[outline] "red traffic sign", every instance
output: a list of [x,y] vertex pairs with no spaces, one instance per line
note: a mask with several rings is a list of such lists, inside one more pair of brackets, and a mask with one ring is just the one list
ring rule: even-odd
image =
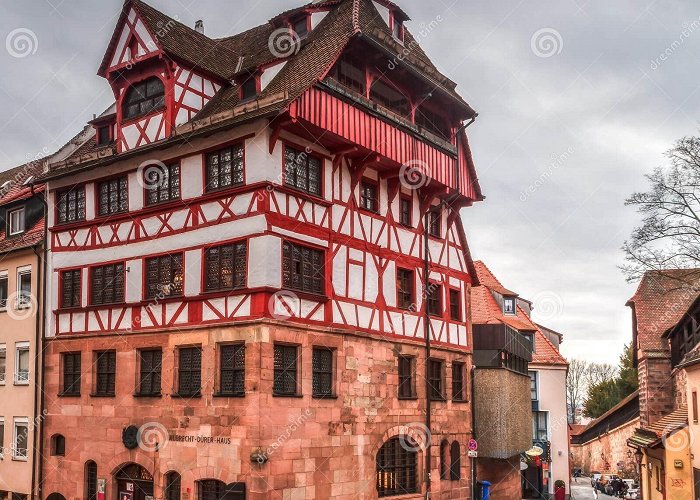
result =
[[468,450],[471,451],[476,451],[478,448],[478,444],[476,440],[474,439],[470,439],[468,443]]

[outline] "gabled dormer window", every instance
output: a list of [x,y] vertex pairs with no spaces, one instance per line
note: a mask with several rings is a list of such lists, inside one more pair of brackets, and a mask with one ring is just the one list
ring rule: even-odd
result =
[[129,87],[124,98],[122,106],[122,116],[124,120],[130,120],[142,116],[147,115],[164,107],[165,103],[165,94],[163,82],[157,77],[152,77]]
[[516,301],[515,297],[504,297],[503,304],[503,310],[504,314],[509,315],[516,315]]
[[25,232],[25,209],[26,208],[22,207],[14,210],[8,211],[7,221],[8,227],[8,235],[16,235]]
[[97,145],[102,146],[110,144],[112,140],[111,137],[111,133],[110,126],[106,125],[107,126],[102,126],[98,127],[96,135],[97,137]]
[[302,40],[307,37],[310,31],[309,25],[310,17],[306,14],[301,17],[296,19],[291,23],[291,27],[296,34],[300,40]]
[[390,26],[393,35],[396,40],[403,43],[404,39],[404,30],[403,21],[397,18],[396,12],[391,12],[390,17]]
[[251,77],[242,84],[240,88],[240,97],[241,101],[244,101],[255,98],[258,93],[258,82],[259,80],[256,76]]

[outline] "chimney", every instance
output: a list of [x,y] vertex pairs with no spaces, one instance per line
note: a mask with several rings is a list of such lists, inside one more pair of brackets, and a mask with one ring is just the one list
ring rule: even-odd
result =
[[203,20],[199,20],[195,22],[195,27],[194,29],[198,32],[202,34],[204,34],[204,24]]

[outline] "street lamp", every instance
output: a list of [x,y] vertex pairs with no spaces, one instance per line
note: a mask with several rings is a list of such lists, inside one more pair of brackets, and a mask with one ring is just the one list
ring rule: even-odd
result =
[[635,453],[636,462],[638,466],[638,480],[639,484],[638,497],[639,500],[642,500],[643,496],[642,487],[642,461],[644,455],[640,447],[638,448]]

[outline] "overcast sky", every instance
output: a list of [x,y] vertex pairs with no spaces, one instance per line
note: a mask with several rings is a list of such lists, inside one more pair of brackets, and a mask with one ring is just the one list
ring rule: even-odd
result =
[[[468,131],[486,201],[462,212],[473,256],[486,262],[506,286],[535,301],[535,319],[565,334],[564,354],[615,363],[624,343],[631,339],[631,314],[624,304],[634,291],[617,268],[624,261],[620,247],[638,220],[633,210],[623,206],[626,196],[646,186],[644,175],[665,162],[663,154],[677,138],[697,132],[700,101],[700,6],[697,1],[599,0],[402,1],[398,0],[413,20],[407,26],[415,33],[431,22],[435,28],[420,39],[423,46],[441,71],[458,83],[458,90],[481,115]],[[70,139],[88,120],[111,104],[113,97],[107,83],[96,74],[120,10],[120,0],[35,0],[3,3],[0,34],[0,82],[0,171],[49,153]],[[303,3],[290,0],[150,0],[151,4],[188,25],[203,18],[208,36],[228,36],[264,22],[277,13]]]

